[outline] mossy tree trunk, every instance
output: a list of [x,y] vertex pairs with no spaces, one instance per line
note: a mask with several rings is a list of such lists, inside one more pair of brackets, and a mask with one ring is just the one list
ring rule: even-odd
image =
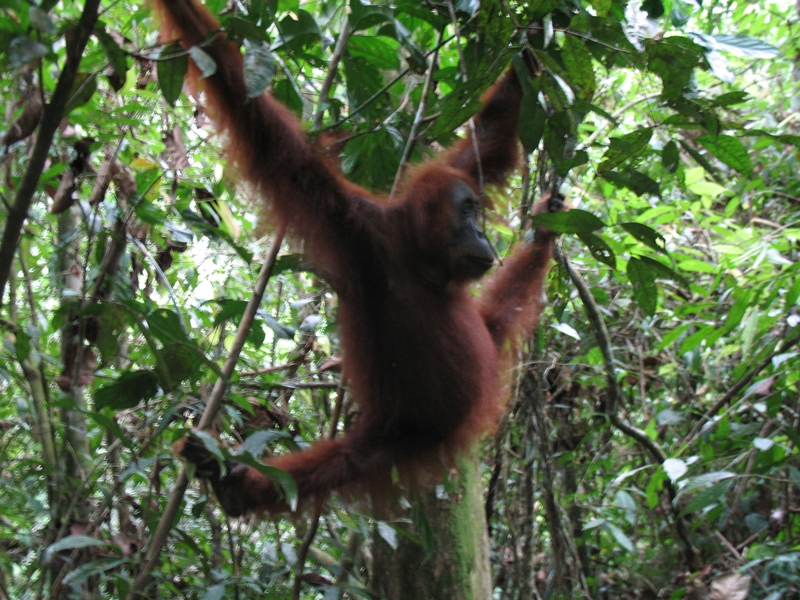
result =
[[396,600],[413,598],[417,600],[484,600],[491,597],[491,576],[489,558],[489,546],[477,452],[470,456],[465,456],[458,460],[458,473],[451,476],[447,484],[421,493],[414,500],[410,511],[413,515],[410,532],[415,539],[399,535],[395,550],[379,536],[375,534],[373,576],[373,588],[383,599]]

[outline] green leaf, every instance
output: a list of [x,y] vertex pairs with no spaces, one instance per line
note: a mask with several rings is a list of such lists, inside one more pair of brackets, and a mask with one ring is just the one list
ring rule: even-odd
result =
[[713,40],[713,46],[718,50],[738,55],[743,57],[764,59],[775,58],[781,54],[780,50],[776,47],[764,41],[750,36],[737,34],[719,34],[707,36]]
[[[382,71],[360,57],[347,54],[342,59],[347,86],[347,92],[349,100],[353,107],[357,107],[366,104],[371,101],[376,102],[372,99],[382,88],[384,84]],[[379,101],[375,105],[370,104],[365,114],[370,114],[370,110],[377,110],[381,105]]]
[[746,149],[742,143],[736,138],[732,136],[721,134],[715,138],[709,134],[704,134],[697,137],[697,142],[699,143],[721,161],[732,168],[747,176],[752,172],[753,168],[752,162]]
[[572,168],[585,164],[590,160],[585,150],[576,150],[577,139],[575,130],[576,122],[573,114],[569,111],[561,111],[552,115],[547,119],[543,136],[544,146],[556,165],[556,172],[564,178]]
[[68,103],[66,109],[67,113],[77,108],[86,104],[93,96],[97,89],[97,80],[93,73],[80,72],[76,76],[71,89]]
[[252,41],[247,38],[244,42],[245,51],[244,62],[244,75],[247,91],[247,97],[252,98],[256,97],[262,93],[269,85],[272,81],[275,70],[275,66],[274,59],[269,44],[262,41]]
[[151,225],[162,225],[165,223],[166,217],[162,208],[151,202],[141,197],[140,201],[134,204],[134,210],[136,214],[142,221]]
[[[170,382],[162,382],[165,391],[171,391],[181,382],[190,379],[198,379],[200,374],[199,368],[206,360],[204,355],[198,350],[192,346],[184,343],[168,343],[156,353],[156,358],[169,376]],[[159,374],[163,371],[158,369]]]
[[281,20],[279,29],[281,33],[281,37],[278,44],[274,47],[277,49],[284,45],[294,52],[302,52],[321,40],[321,32],[319,27],[311,14],[304,10],[298,9],[288,16]]
[[63,551],[90,547],[103,546],[108,545],[103,541],[89,536],[79,535],[69,535],[48,546],[45,552],[44,558],[45,562],[49,562],[53,560],[56,554]]
[[681,494],[690,492],[696,489],[703,488],[721,481],[725,481],[736,477],[735,473],[728,471],[712,471],[691,478],[685,482],[684,486],[681,490]]
[[305,255],[301,254],[285,254],[278,257],[272,272],[273,276],[285,272],[300,272],[313,270],[312,265],[306,262],[305,261]]
[[657,260],[646,256],[641,256],[637,258],[648,265],[656,275],[657,278],[671,280],[676,282],[686,289],[690,287],[688,280],[684,277],[680,275],[668,266]]
[[612,249],[603,238],[593,233],[579,233],[578,237],[588,248],[595,259],[609,266],[613,269],[616,268],[616,257]]
[[284,440],[291,440],[290,434],[284,431],[272,430],[259,430],[248,436],[244,443],[242,443],[234,454],[235,456],[241,454],[248,453],[254,457],[257,457],[262,455],[267,445],[273,444],[278,441]]
[[204,447],[213,457],[224,465],[225,460],[226,458],[223,452],[218,439],[212,434],[202,430],[191,430],[191,436],[201,441]]
[[213,326],[218,327],[224,322],[232,319],[238,322],[245,310],[248,303],[249,302],[241,300],[222,299],[216,302],[220,307],[221,310],[216,314]]
[[667,171],[674,174],[677,170],[680,158],[677,144],[671,140],[666,144],[662,150],[662,165]]
[[544,131],[546,119],[546,114],[538,99],[538,94],[534,93],[530,93],[523,96],[520,108],[520,117],[518,125],[518,133],[526,152],[531,153],[537,149],[541,140]]
[[740,130],[740,136],[762,136],[779,142],[783,144],[788,144],[800,148],[800,135],[784,134],[777,134],[758,129],[751,130]]
[[786,295],[785,302],[785,306],[794,306],[800,296],[800,277],[797,277],[793,282],[789,288]]
[[684,339],[681,344],[679,352],[685,354],[697,348],[701,343],[705,343],[705,348],[710,348],[721,336],[725,331],[721,329],[717,329],[714,325],[707,325],[702,327],[693,334]]
[[661,78],[663,85],[662,98],[666,100],[678,100],[692,88],[694,69],[701,66],[706,67],[705,49],[686,37],[674,36],[669,36],[654,44],[649,47],[648,66],[649,70],[655,73]]
[[613,171],[600,172],[600,175],[605,179],[613,183],[620,188],[626,188],[634,192],[637,196],[648,195],[660,197],[661,193],[658,183],[648,176],[632,168],[628,167],[621,172]]
[[31,337],[28,332],[21,329],[17,331],[14,341],[14,353],[20,363],[27,358],[31,351]]
[[579,209],[575,209],[566,212],[552,213],[544,213],[534,216],[531,221],[533,225],[541,225],[554,232],[574,234],[591,233],[605,227],[605,224],[597,217],[591,213]]
[[235,16],[230,16],[225,21],[225,28],[232,38],[240,40],[248,39],[254,41],[269,43],[270,39],[265,29],[256,25],[252,22],[241,17]]
[[718,267],[712,264],[707,263],[707,262],[695,259],[688,259],[678,262],[677,266],[682,270],[693,272],[714,274],[718,272]]
[[347,52],[354,57],[360,57],[377,68],[383,70],[396,70],[400,68],[400,45],[397,41],[385,36],[362,36],[353,36],[349,38],[347,46]]
[[632,132],[621,137],[611,138],[609,147],[604,156],[603,162],[599,165],[598,169],[601,173],[615,168],[623,163],[636,157],[646,148],[647,148],[653,132],[653,128],[647,127]]
[[267,314],[261,314],[260,316],[268,326],[275,334],[278,337],[282,339],[293,339],[295,334],[295,329],[281,323],[271,315]]
[[391,186],[402,155],[402,138],[396,130],[387,126],[379,129],[369,134],[360,136],[348,143],[343,152],[341,165],[342,171],[358,184],[373,189],[385,189]]
[[531,22],[544,17],[554,10],[559,3],[559,0],[531,0],[526,3],[526,9],[529,13]]
[[663,489],[663,485],[666,479],[666,475],[663,469],[660,465],[648,482],[646,489],[646,498],[648,507],[652,509],[659,505],[660,501],[660,496],[659,492]]
[[573,106],[574,110],[585,114],[594,113],[609,121],[615,127],[619,127],[619,122],[612,114],[595,104],[578,99],[577,98]]
[[683,324],[664,334],[659,344],[654,347],[655,351],[660,351],[667,347],[683,335],[690,326],[689,324]]
[[172,310],[162,308],[149,313],[146,318],[148,327],[154,336],[160,341],[165,344],[173,342],[178,342],[189,343],[190,339],[184,331],[183,325],[181,319],[177,313]]
[[188,69],[188,56],[179,44],[175,43],[162,48],[159,58],[156,64],[158,83],[163,96],[170,106],[174,106],[181,93],[184,78]]
[[750,94],[744,91],[733,91],[722,94],[715,98],[713,102],[715,106],[724,107],[745,103],[750,100]]
[[445,97],[438,110],[439,114],[430,131],[430,135],[433,139],[437,139],[441,136],[446,135],[451,136],[455,130],[477,112],[480,106],[480,102],[477,93],[477,85],[471,81],[466,84],[461,83]]
[[658,289],[656,285],[656,275],[647,263],[636,257],[632,257],[628,262],[627,273],[629,279],[632,285],[634,298],[637,303],[647,315],[651,316],[655,315],[658,296]]
[[263,344],[266,338],[266,334],[263,328],[259,322],[254,322],[251,326],[248,332],[247,337],[247,341],[251,344],[256,348],[260,348]]
[[603,528],[610,533],[621,546],[630,552],[634,552],[634,547],[633,543],[630,539],[619,527],[608,521],[603,522]]
[[685,506],[681,513],[683,515],[701,511],[724,500],[725,496],[730,488],[731,481],[722,481],[711,486],[697,493]]
[[629,234],[642,243],[658,252],[668,255],[666,247],[666,241],[663,235],[662,235],[652,228],[644,224],[633,222],[625,222],[620,224]]
[[98,410],[106,407],[116,410],[123,410],[132,408],[152,398],[157,394],[159,387],[159,380],[155,373],[149,370],[126,371],[113,383],[100,388],[94,393],[95,405]]
[[207,587],[204,591],[201,600],[221,600],[227,597],[226,592],[226,586],[223,584],[218,584]]
[[590,101],[594,95],[596,88],[596,81],[591,54],[582,40],[574,35],[565,35],[563,44],[561,56],[569,78],[569,82],[576,91],[579,98],[585,101]]
[[361,2],[361,0],[350,0],[349,7],[351,12],[350,17],[350,21],[353,31],[370,28],[385,22],[392,22],[394,17],[392,9],[388,6],[382,6],[375,4],[369,4]]
[[116,42],[106,31],[106,25],[99,20],[95,27],[94,33],[100,43],[107,58],[116,76],[124,80],[128,68],[127,57],[125,53]]

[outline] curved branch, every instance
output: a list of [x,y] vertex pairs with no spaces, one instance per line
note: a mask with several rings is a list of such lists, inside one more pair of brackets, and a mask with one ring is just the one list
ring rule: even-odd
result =
[[575,285],[594,331],[597,343],[603,355],[607,381],[605,410],[607,416],[612,424],[625,434],[637,441],[660,465],[667,457],[663,449],[651,439],[646,432],[634,426],[619,416],[617,409],[618,401],[620,394],[615,375],[613,354],[608,330],[585,280],[572,266],[560,250],[556,250],[556,258],[565,269]]
[[[607,385],[605,409],[606,415],[614,427],[633,439],[646,450],[660,466],[668,457],[663,449],[642,430],[629,423],[618,414],[617,409],[620,394],[614,371],[614,358],[609,334],[599,310],[586,282],[580,274],[575,270],[561,251],[556,249],[556,258],[566,271],[575,285],[595,334],[596,340],[604,358]],[[691,569],[695,569],[696,561],[695,549],[689,538],[687,526],[674,501],[677,495],[676,490],[669,480],[665,480],[664,487],[668,494],[670,510],[675,524],[676,532],[684,547],[684,556],[687,564]]]

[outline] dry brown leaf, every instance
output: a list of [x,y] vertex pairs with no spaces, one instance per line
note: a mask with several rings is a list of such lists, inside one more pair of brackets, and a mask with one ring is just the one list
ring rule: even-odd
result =
[[751,581],[751,577],[736,573],[730,573],[716,578],[711,584],[710,600],[745,600],[749,592]]

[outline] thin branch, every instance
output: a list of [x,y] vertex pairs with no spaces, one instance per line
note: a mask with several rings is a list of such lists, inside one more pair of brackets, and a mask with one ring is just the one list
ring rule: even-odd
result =
[[326,104],[330,101],[329,96],[337,72],[338,66],[343,56],[344,50],[352,32],[352,28],[350,24],[349,18],[346,17],[330,60],[328,70],[319,93],[317,108],[313,120],[312,131],[318,130],[322,125],[322,120]]
[[208,429],[222,406],[222,401],[229,381],[248,336],[265,291],[268,282],[271,276],[285,233],[285,226],[282,225],[278,231],[271,247],[266,257],[250,300],[242,317],[234,340],[227,359],[221,370],[222,377],[218,378],[212,391],[198,426],[199,429]]
[[44,109],[35,144],[29,160],[27,169],[21,181],[13,204],[7,216],[6,224],[0,244],[0,307],[2,307],[3,297],[24,222],[27,216],[52,144],[54,136],[63,117],[86,45],[98,18],[99,0],[86,0],[81,18],[74,30],[66,49],[66,60],[50,102]]
[[[226,389],[252,325],[274,267],[285,233],[285,226],[281,226],[266,256],[253,292],[241,320],[229,354],[209,398],[198,426],[199,429],[208,429],[222,406],[222,402]],[[143,592],[150,579],[150,574],[154,567],[172,529],[188,484],[185,466],[180,471],[177,481],[148,548],[142,569],[136,578],[127,596],[128,600],[150,597]]]
[[302,586],[302,577],[305,564],[309,550],[318,530],[321,513],[321,506],[319,503],[315,508],[314,514],[309,529],[304,537],[302,545],[297,555],[297,559],[295,567],[295,576],[292,595],[292,600],[299,600]]
[[[393,197],[405,170],[405,166],[408,162],[412,151],[416,143],[420,127],[424,120],[428,101],[432,85],[433,76],[436,71],[436,63],[438,56],[438,51],[435,51],[432,55],[428,68],[423,86],[421,97],[412,126],[409,132],[407,141],[390,193],[390,197]],[[440,34],[440,43],[443,34]]]
[[[476,159],[476,163],[478,179],[477,183],[481,197],[483,197],[485,190],[485,186],[477,132],[475,125],[475,120],[473,116],[467,123],[474,154]],[[468,76],[466,68],[466,62],[460,40],[461,33],[452,0],[448,0],[447,3],[452,24],[455,30],[456,44],[460,60],[459,65],[463,83],[468,82]]]
[[800,343],[800,332],[798,334],[787,340],[775,350],[767,355],[762,361],[739,379],[698,421],[688,436],[686,444],[691,444],[707,422],[712,418],[758,375],[762,371],[771,363],[774,357],[785,352],[790,348]]

